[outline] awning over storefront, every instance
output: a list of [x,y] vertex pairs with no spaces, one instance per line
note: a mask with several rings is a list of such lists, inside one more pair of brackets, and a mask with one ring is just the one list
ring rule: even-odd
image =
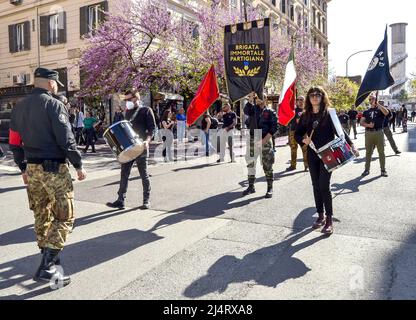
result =
[[178,94],[163,92],[159,92],[155,94],[154,99],[155,100],[169,100],[180,101],[184,101],[184,97]]

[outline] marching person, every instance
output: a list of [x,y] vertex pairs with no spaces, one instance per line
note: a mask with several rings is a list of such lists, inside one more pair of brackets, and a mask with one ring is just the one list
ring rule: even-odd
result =
[[411,113],[411,121],[414,122],[415,122],[416,115],[416,111],[414,109]]
[[361,120],[361,124],[365,129],[365,137],[366,159],[365,170],[362,175],[363,176],[369,175],[372,154],[375,146],[376,146],[379,154],[379,159],[381,170],[381,174],[384,178],[388,176],[385,165],[384,141],[384,137],[383,126],[385,118],[388,114],[388,110],[386,108],[376,101],[376,97],[374,95],[370,95],[369,99],[370,103],[370,108],[363,112],[363,116]]
[[[301,116],[304,110],[305,100],[304,96],[299,96],[296,100],[295,116],[292,120],[289,125],[289,142],[291,150],[291,165],[285,171],[292,171],[296,170],[297,162],[297,154],[298,146],[300,147],[295,138],[295,132]],[[308,171],[307,150],[307,146],[301,147],[303,156],[304,166],[304,171]]]
[[[254,92],[248,95],[248,102],[244,108],[244,112],[249,118],[250,139],[246,157],[248,172],[248,177],[249,187],[243,192],[243,196],[250,194],[255,193],[255,189],[254,185],[256,177],[256,167],[257,159],[261,151],[261,159],[263,168],[267,182],[267,190],[265,198],[272,198],[273,194],[273,182],[274,178],[273,173],[273,165],[275,161],[275,158],[271,140],[277,129],[277,117],[275,111],[267,107],[266,103],[267,98],[260,99]],[[257,136],[260,140],[256,141],[257,135],[255,134],[255,130],[261,130],[261,136]]]
[[[349,128],[351,131],[351,127],[353,129],[354,137],[354,139],[357,139],[357,119],[358,113],[355,107],[354,104],[348,112],[349,122]],[[350,130],[348,133],[349,134],[350,134]]]
[[340,110],[340,113],[338,117],[340,121],[342,128],[346,131],[349,136],[350,133],[350,128],[349,124],[350,120],[348,115],[346,114],[344,110]]
[[222,128],[219,133],[220,141],[220,156],[216,163],[224,162],[225,154],[226,143],[228,143],[230,154],[231,162],[234,163],[235,161],[235,154],[233,150],[233,131],[237,123],[237,117],[236,113],[232,111],[230,103],[225,103],[222,108],[223,114],[222,118],[223,122]]
[[[394,140],[393,135],[390,129],[389,125],[393,117],[392,114],[391,110],[387,109],[388,113],[387,117],[386,115],[383,124],[383,130],[384,134],[387,138],[391,146],[391,147],[395,153],[397,155],[401,153],[398,149],[398,148]],[[384,106],[384,102],[383,101],[379,101],[379,103],[383,106]]]
[[395,109],[393,108],[392,107],[391,114],[391,118],[389,122],[389,129],[391,125],[393,128],[393,132],[397,132],[395,131],[396,125],[396,119],[397,113]]
[[70,126],[68,113],[65,106],[52,96],[57,94],[58,84],[63,86],[59,80],[58,72],[43,68],[37,68],[35,72],[34,89],[28,97],[19,102],[12,112],[10,126],[10,137],[9,142],[15,161],[22,173],[23,180],[27,187],[30,209],[34,212],[35,222],[35,230],[38,245],[43,255],[41,263],[33,279],[37,281],[46,282],[56,279],[64,285],[70,284],[70,277],[66,276],[56,267],[60,265],[59,253],[63,250],[68,235],[72,230],[74,222],[74,195],[72,181],[68,166],[67,159],[76,168],[79,181],[86,179],[86,173],[82,166],[81,155],[77,149],[75,139]]
[[144,210],[150,208],[150,196],[151,188],[148,170],[149,144],[155,132],[155,127],[156,127],[154,115],[152,109],[141,104],[140,96],[139,92],[127,91],[125,95],[126,107],[126,120],[129,120],[132,124],[134,130],[139,136],[143,140],[145,148],[144,152],[135,159],[127,163],[121,164],[121,173],[120,184],[118,192],[118,199],[113,203],[108,202],[107,206],[114,208],[123,209],[125,208],[125,201],[128,185],[129,178],[133,164],[136,163],[142,181],[143,191],[143,204],[140,208]]
[[[210,157],[210,152],[212,153],[217,152],[217,150],[212,144],[210,140],[209,141],[210,136],[209,134],[210,130],[217,130],[218,126],[218,120],[215,118],[210,116],[208,109],[205,114],[203,116],[201,123],[201,129],[204,134],[204,136],[205,152],[206,157]],[[215,139],[218,135],[214,135]]]
[[[305,111],[301,117],[295,134],[296,140],[299,144],[309,146],[312,141],[316,149],[320,148],[333,140],[337,134],[333,123],[328,111],[329,104],[329,99],[327,94],[321,87],[313,87],[309,89],[306,99]],[[316,229],[323,226],[322,233],[330,236],[333,232],[333,223],[332,219],[333,213],[332,198],[330,188],[330,180],[332,174],[328,172],[318,155],[310,146],[308,149],[308,156],[309,170],[312,182],[316,209],[318,213],[318,218],[312,227]],[[350,144],[355,154],[359,154],[348,135],[344,132],[346,141]],[[317,121],[318,127],[313,130],[313,126]]]

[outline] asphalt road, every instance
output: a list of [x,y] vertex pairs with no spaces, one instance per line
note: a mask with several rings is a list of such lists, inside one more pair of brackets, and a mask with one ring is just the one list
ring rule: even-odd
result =
[[298,158],[298,171],[285,173],[291,151],[282,140],[277,150],[275,169],[275,194],[273,199],[264,199],[266,181],[259,165],[255,194],[242,198],[241,193],[246,185],[246,170],[243,157],[238,157],[238,163],[215,164],[217,157],[193,158],[186,162],[152,164],[150,168],[152,187],[152,210],[141,211],[141,182],[135,167],[129,186],[126,209],[122,211],[109,210],[104,203],[115,200],[119,178],[119,166],[104,145],[98,155],[86,155],[86,162],[89,178],[84,182],[75,182],[77,222],[62,256],[64,271],[71,275],[73,284],[55,292],[30,280],[41,259],[34,242],[33,216],[28,209],[26,192],[9,156],[0,166],[0,299],[7,299],[416,299],[416,293],[416,220],[415,209],[416,125],[409,124],[409,134],[396,133],[394,137],[403,153],[396,157],[387,142],[386,150],[388,178],[381,177],[376,151],[370,175],[364,178],[360,176],[364,168],[364,134],[360,133],[356,142],[361,151],[361,158],[335,171],[332,180],[336,233],[327,239],[309,228],[316,217],[309,174],[303,171],[302,159]]

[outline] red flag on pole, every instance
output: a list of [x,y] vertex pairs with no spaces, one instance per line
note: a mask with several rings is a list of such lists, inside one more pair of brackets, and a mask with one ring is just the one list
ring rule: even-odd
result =
[[219,97],[219,91],[214,65],[212,65],[210,69],[203,79],[197,91],[195,96],[190,105],[187,111],[187,124],[191,125],[212,105]]

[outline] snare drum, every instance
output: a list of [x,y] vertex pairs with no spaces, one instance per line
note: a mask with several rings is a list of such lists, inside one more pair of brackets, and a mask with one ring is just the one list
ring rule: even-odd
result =
[[324,165],[328,172],[331,172],[352,161],[356,158],[349,144],[342,138],[339,137],[322,147],[317,151],[318,155],[324,164]]
[[126,163],[135,159],[142,154],[145,148],[143,141],[139,138],[138,134],[134,131],[132,126],[129,121],[123,120],[112,125],[104,132],[103,136],[105,140],[110,147],[112,151],[116,156],[120,163]]

